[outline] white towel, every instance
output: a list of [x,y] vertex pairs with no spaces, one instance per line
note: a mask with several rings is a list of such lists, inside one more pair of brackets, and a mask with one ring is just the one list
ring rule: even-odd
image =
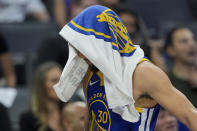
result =
[[[109,9],[105,7],[96,5],[98,6],[92,6],[86,9],[70,22],[62,28],[59,34],[71,44],[74,47],[90,60],[103,74],[104,78],[104,84],[108,105],[110,109],[119,114],[120,114],[123,119],[131,122],[135,122],[139,120],[139,114],[136,110],[134,104],[132,85],[132,79],[133,73],[138,63],[144,56],[144,54],[140,47],[133,45],[130,39],[127,31],[125,27],[116,13]],[[66,82],[70,78],[66,78],[65,74],[67,69],[64,69],[62,76],[59,82],[55,87],[56,92],[63,95],[64,101],[67,101],[74,92],[74,88],[69,87]],[[69,46],[69,55],[73,50],[71,46]],[[88,69],[83,65],[82,73]],[[68,61],[65,68],[69,65]],[[72,76],[76,74],[72,72]],[[61,90],[62,91],[56,91]]]
[[55,90],[57,95],[61,100],[65,102],[69,101],[69,100],[75,92],[80,83],[87,71],[88,67],[88,66],[84,60],[79,58],[76,53],[74,49],[69,45],[69,57],[66,66],[64,68],[59,81],[54,87]]

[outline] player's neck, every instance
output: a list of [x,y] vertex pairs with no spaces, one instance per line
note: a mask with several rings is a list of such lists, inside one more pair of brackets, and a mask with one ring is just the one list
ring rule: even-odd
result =
[[179,62],[175,62],[174,64],[173,71],[174,75],[178,77],[179,78],[186,80],[188,80],[190,78],[190,74],[196,71],[195,65],[184,64]]

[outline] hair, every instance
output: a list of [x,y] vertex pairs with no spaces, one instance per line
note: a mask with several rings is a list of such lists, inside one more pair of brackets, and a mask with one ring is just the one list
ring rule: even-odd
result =
[[61,66],[58,64],[54,62],[46,62],[38,67],[35,73],[32,85],[33,86],[33,90],[31,98],[30,109],[36,117],[40,121],[41,127],[40,125],[39,131],[43,131],[47,126],[47,120],[46,115],[48,111],[46,103],[47,99],[48,101],[49,99],[47,96],[46,88],[44,87],[45,85],[46,80],[46,76],[47,72],[54,68],[58,68],[61,69]]
[[172,48],[173,44],[173,37],[174,33],[178,30],[187,28],[188,27],[181,26],[177,26],[173,28],[167,33],[165,40],[164,50],[165,48],[165,50],[169,47],[171,46]]

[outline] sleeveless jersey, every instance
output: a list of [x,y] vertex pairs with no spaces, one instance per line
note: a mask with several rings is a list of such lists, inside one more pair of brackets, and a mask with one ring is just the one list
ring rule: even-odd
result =
[[153,108],[136,108],[140,115],[140,120],[134,123],[123,120],[119,114],[115,113],[110,109],[109,108],[107,103],[104,85],[104,82],[102,73],[100,72],[95,73],[91,72],[86,86],[85,87],[85,92],[87,99],[89,111],[89,131],[154,131],[155,124],[159,113],[160,107],[158,104]]

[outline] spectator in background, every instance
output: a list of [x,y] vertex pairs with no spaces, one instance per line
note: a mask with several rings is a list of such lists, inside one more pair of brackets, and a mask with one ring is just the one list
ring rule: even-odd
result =
[[[35,66],[36,67],[43,63],[47,62],[48,61],[54,61],[61,65],[62,69],[64,67],[67,61],[68,57],[68,46],[67,41],[65,45],[65,40],[61,37],[59,35],[57,36],[51,36],[42,42],[38,48],[36,53],[36,57],[34,62]],[[83,0],[72,0],[71,5],[71,18],[75,17],[76,15],[82,11],[85,7],[82,1]]]
[[197,53],[197,46],[196,42],[194,38],[194,34],[191,31],[191,30],[185,27],[175,27],[170,31],[168,32],[165,43],[165,49],[166,51],[173,60],[173,65],[172,70],[169,71],[169,77],[173,85],[187,97],[196,108],[197,108],[197,71],[196,67]]
[[150,54],[150,50],[148,34],[147,30],[143,22],[136,13],[137,12],[131,11],[133,10],[120,9],[118,13],[118,14],[122,20],[124,24],[125,24],[130,35],[131,39],[134,44],[141,45],[143,49],[145,52],[145,54],[149,56]]
[[[48,38],[47,40],[43,41],[37,51],[36,58],[34,62],[34,68],[36,68],[43,64],[44,63],[51,61],[54,61],[60,65],[62,69],[65,66],[68,58],[68,45],[67,43],[62,37],[58,36],[56,37]],[[85,95],[84,97],[82,86],[80,86],[77,90],[75,94],[72,98],[72,101],[74,101],[78,100],[83,101],[85,100]]]
[[92,5],[97,5],[97,4],[109,7],[110,8],[115,11],[117,11],[118,8],[117,8],[120,3],[119,0],[64,0],[66,1],[70,1],[70,8],[69,6],[70,11],[67,11],[71,13],[69,14],[70,16],[69,20],[74,18],[76,16],[84,9]]
[[[36,53],[36,57],[34,62],[35,66],[36,67],[45,62],[50,61],[54,61],[61,65],[62,69],[64,67],[67,61],[68,57],[68,47],[67,42],[65,45],[65,40],[58,35],[59,36],[50,36],[42,42],[38,48]],[[82,0],[72,0],[71,3],[71,12],[70,17],[72,18],[76,16],[79,13],[85,8],[83,4]],[[48,0],[44,0],[46,1]]]
[[61,67],[56,63],[52,62],[48,62],[39,66],[36,72],[33,83],[33,91],[31,101],[30,110],[27,112],[23,113],[20,119],[20,131],[62,131],[62,128],[60,118],[60,114],[62,106],[62,102],[60,102],[56,95],[55,91],[52,89],[53,85],[57,83],[60,77],[61,73]]
[[47,12],[44,6],[40,0],[0,0],[0,23],[8,23],[19,22],[23,22],[28,14],[30,14],[36,19],[40,21],[41,21],[45,22],[49,20],[49,17]]
[[86,1],[80,0],[72,0],[71,5],[71,13],[70,11],[71,15],[70,13],[71,18],[69,19],[72,19],[76,16],[84,9],[88,6],[90,6],[85,4],[87,4]]
[[[97,5],[97,4],[101,5],[106,6],[114,10],[117,10],[117,6],[120,4],[119,1],[120,0],[64,0],[68,3],[70,3],[70,6],[68,7],[69,9],[67,12],[71,13],[67,15],[69,16],[69,17],[68,21],[72,19],[76,16],[83,10],[88,7],[92,5]],[[69,1],[71,2],[68,2]]]
[[88,118],[88,110],[85,103],[83,102],[72,102],[67,104],[66,104],[63,109],[62,112],[62,118],[63,116],[62,120],[63,126],[66,131],[84,131],[86,129]]
[[163,108],[161,108],[160,111],[157,121],[155,129],[155,131],[178,131],[178,125],[176,117],[174,116]]
[[[97,5],[98,4],[98,0],[83,0],[83,5],[85,5],[87,7],[93,5]],[[108,0],[104,0],[106,1]]]
[[[1,86],[5,86],[14,87],[16,86],[16,78],[13,67],[10,53],[9,52],[7,44],[3,36],[3,35],[0,34],[0,60],[1,68],[3,75],[3,77],[1,81],[3,81],[0,84]],[[4,80],[5,78],[5,82],[3,82]]]
[[[58,35],[59,36],[51,37],[50,37],[43,41],[38,48],[37,52],[36,53],[36,57],[34,63],[35,68],[44,63],[50,61],[54,61],[61,65],[62,69],[64,67],[67,61],[68,57],[68,45],[66,41],[61,37]],[[83,10],[87,5],[84,5],[87,3],[82,3],[86,1],[78,0],[72,0],[71,5],[71,18],[75,17],[75,16]],[[85,100],[85,95],[84,97],[82,86],[80,86],[77,90],[75,94],[72,98],[72,101],[74,101],[78,100],[83,101]]]
[[177,120],[175,116],[174,116],[166,110],[165,109],[161,107],[159,115],[157,121],[155,128],[155,131],[189,131],[189,129],[179,121]]
[[166,69],[163,59],[160,53],[161,43],[159,43],[155,41],[150,41],[150,39],[148,35],[148,30],[147,30],[145,25],[141,18],[140,18],[136,12],[132,10],[128,10],[121,8],[118,11],[118,15],[119,15],[123,22],[126,26],[131,38],[132,42],[137,45],[140,45],[141,47],[144,51],[146,56],[155,64],[165,71]]
[[67,20],[66,4],[67,3],[63,0],[42,0],[42,1],[45,5],[50,16],[52,20],[56,21],[60,27],[60,28],[64,26],[66,24]]
[[101,5],[105,6],[111,9],[116,12],[118,11],[118,7],[120,4],[120,0],[97,0],[98,4]]
[[50,61],[54,61],[58,63],[63,68],[65,65],[67,61],[68,57],[68,46],[66,42],[65,44],[65,40],[59,36],[55,36],[57,37],[52,37],[47,39],[42,42],[38,48],[36,55],[35,63],[35,67],[36,67],[46,62]]

